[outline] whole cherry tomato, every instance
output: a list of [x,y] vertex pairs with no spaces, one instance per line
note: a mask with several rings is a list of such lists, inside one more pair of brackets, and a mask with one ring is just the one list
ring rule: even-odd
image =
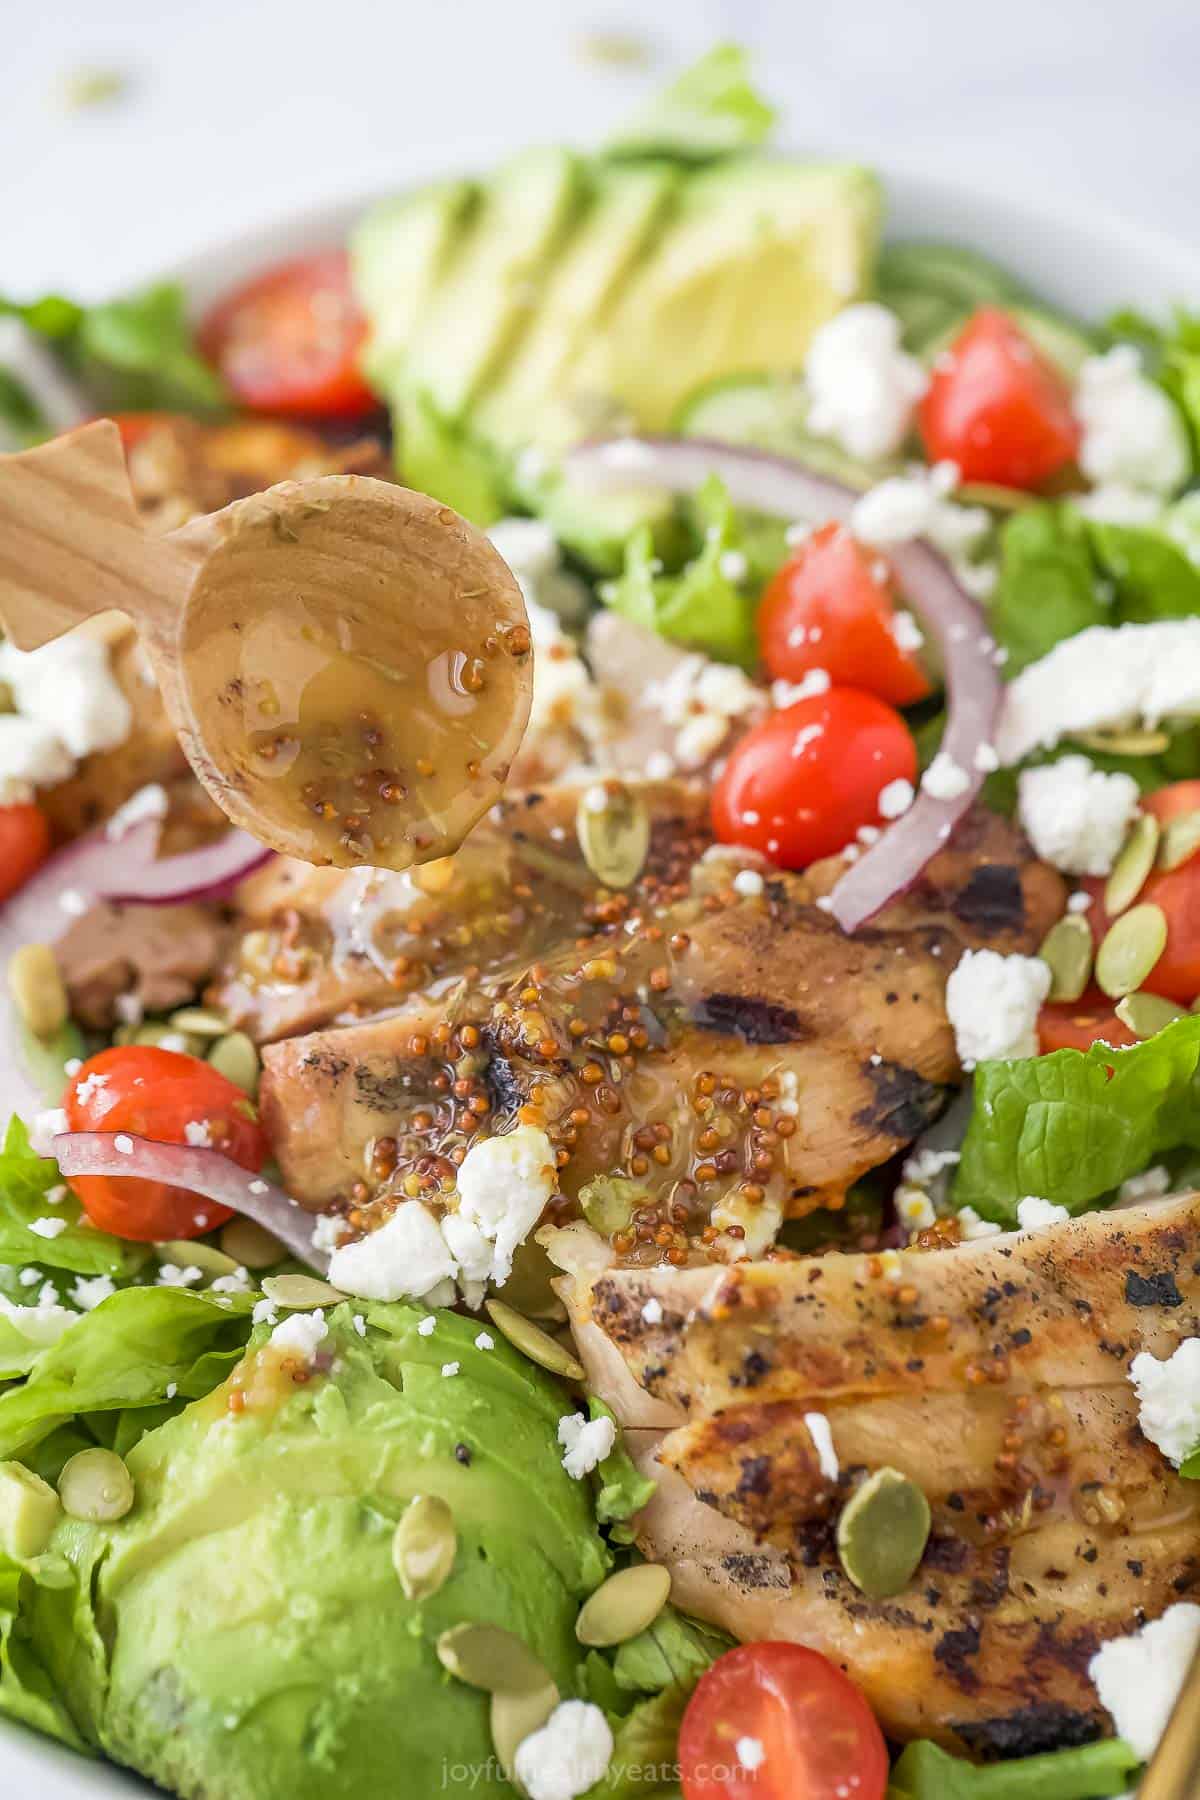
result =
[[919,411],[920,431],[930,460],[955,462],[964,481],[988,483],[1020,489],[1035,489],[1077,458],[1080,439],[1069,385],[1006,313],[994,308],[982,308],[973,315],[949,349],[938,358]]
[[46,815],[37,804],[31,802],[0,806],[0,903],[17,891],[49,857],[51,846],[51,833]]
[[373,410],[378,403],[358,370],[358,355],[368,327],[352,290],[347,256],[336,250],[281,264],[259,275],[217,303],[202,323],[197,338],[202,352],[215,365],[237,400],[252,410],[298,417],[356,417]]

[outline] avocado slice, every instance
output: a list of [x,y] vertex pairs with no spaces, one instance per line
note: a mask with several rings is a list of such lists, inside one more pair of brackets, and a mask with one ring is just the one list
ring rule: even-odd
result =
[[813,333],[844,305],[868,292],[872,279],[881,210],[880,188],[872,173],[856,166],[750,159],[721,164],[694,174],[682,184],[670,223],[652,255],[634,271],[599,335],[577,364],[575,380],[581,390],[602,394],[649,431],[667,431],[681,404],[699,385],[738,373],[783,374],[800,368]]
[[603,333],[606,316],[631,270],[644,251],[682,177],[678,168],[662,162],[597,167],[588,204],[543,287],[538,313],[506,367],[472,413],[472,427],[490,442],[515,452],[530,444],[553,456],[583,436],[611,428],[612,420],[604,416],[604,397],[582,390],[573,378],[575,364],[594,336]]
[[400,381],[414,328],[480,193],[477,184],[464,180],[437,184],[373,208],[352,232],[349,247],[352,282],[372,328],[360,360],[369,383],[382,394],[391,395]]
[[550,148],[527,151],[501,167],[484,189],[478,207],[434,290],[430,293],[410,344],[403,375],[405,388],[424,391],[436,412],[447,421],[460,421],[496,369],[506,360],[540,303],[542,281],[579,206],[583,191],[583,164],[570,150]]

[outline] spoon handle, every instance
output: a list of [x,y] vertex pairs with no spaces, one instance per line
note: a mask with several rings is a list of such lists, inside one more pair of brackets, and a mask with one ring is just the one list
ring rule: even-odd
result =
[[[1193,1800],[1200,1791],[1200,1647],[1198,1647],[1174,1707],[1164,1735],[1138,1790],[1139,1800]],[[1143,1679],[1153,1679],[1148,1673]]]
[[0,625],[19,649],[34,649],[93,615],[118,608],[162,635],[169,635],[196,562],[184,544],[146,535],[136,510],[118,427],[104,418],[21,454],[0,456]]

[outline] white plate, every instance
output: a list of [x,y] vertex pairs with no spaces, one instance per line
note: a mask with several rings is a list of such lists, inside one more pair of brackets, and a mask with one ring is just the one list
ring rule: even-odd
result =
[[[887,173],[887,235],[900,238],[927,237],[970,246],[991,255],[1027,279],[1040,295],[1084,316],[1097,319],[1126,304],[1160,314],[1177,303],[1200,303],[1200,252],[1126,221],[1058,214],[1033,204],[980,194],[892,164]],[[234,283],[279,258],[343,242],[350,225],[370,202],[371,195],[330,209],[305,211],[192,258],[177,274],[187,285],[194,307],[201,308]],[[147,1790],[143,1782],[110,1766],[84,1760],[31,1733],[0,1720],[0,1794],[9,1800],[107,1800]],[[485,168],[509,145],[461,146],[449,156],[444,147],[412,154],[392,190],[446,173],[448,163]],[[365,1800],[393,1800],[381,1794]]]

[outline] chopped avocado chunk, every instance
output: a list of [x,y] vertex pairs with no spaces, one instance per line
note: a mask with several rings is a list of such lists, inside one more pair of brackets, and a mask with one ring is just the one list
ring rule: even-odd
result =
[[715,166],[692,175],[683,185],[653,254],[639,264],[575,373],[579,389],[602,395],[649,431],[668,430],[683,401],[702,384],[735,374],[787,374],[801,367],[814,332],[847,303],[865,294],[872,280],[881,204],[877,181],[859,167],[750,159]]
[[45,1550],[61,1514],[61,1506],[56,1492],[39,1476],[16,1461],[0,1462],[0,1550],[9,1557],[20,1562],[39,1555]]
[[614,421],[606,415],[604,397],[587,391],[573,380],[574,365],[594,336],[603,331],[607,312],[649,241],[681,179],[678,169],[663,163],[599,166],[587,206],[544,285],[536,316],[498,379],[473,412],[472,424],[488,441],[517,451],[534,442],[542,452],[557,454],[580,438],[611,429]]
[[479,192],[476,185],[463,180],[438,184],[374,207],[357,226],[350,239],[351,274],[357,294],[372,327],[362,358],[363,368],[371,385],[384,395],[394,392],[402,375],[410,339],[454,245],[463,231]]
[[493,374],[507,358],[539,305],[543,279],[575,214],[582,195],[582,163],[568,150],[551,148],[528,151],[502,166],[486,185],[466,229],[428,300],[411,342],[403,378],[406,386],[424,390],[439,414],[449,420],[460,420]]

